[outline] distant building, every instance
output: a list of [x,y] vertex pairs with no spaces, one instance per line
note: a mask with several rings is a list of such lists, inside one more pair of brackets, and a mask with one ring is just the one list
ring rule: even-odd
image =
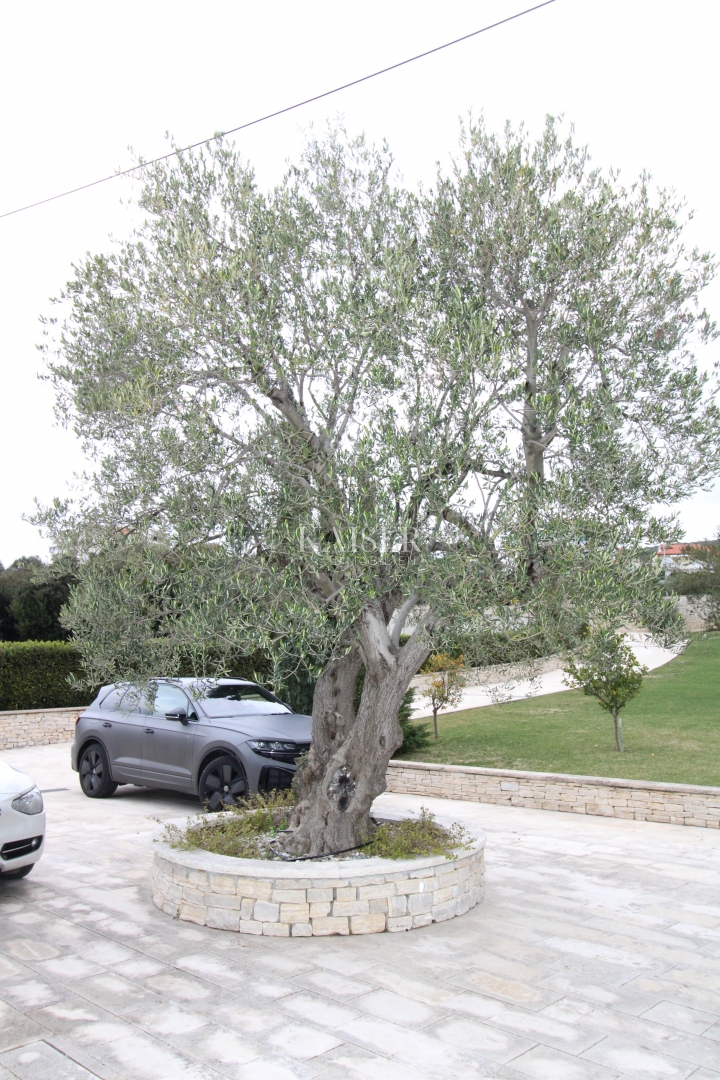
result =
[[706,542],[681,542],[672,544],[660,544],[655,552],[655,557],[661,560],[661,565],[667,574],[673,571],[695,572],[704,569],[704,564],[691,554],[693,550],[710,552],[712,547]]

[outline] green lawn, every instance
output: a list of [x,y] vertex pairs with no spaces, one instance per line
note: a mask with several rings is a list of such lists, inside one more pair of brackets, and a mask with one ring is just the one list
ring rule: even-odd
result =
[[592,699],[575,690],[519,701],[439,716],[440,738],[425,750],[401,756],[411,760],[490,767],[618,777],[720,786],[720,632],[696,637],[681,656],[646,676],[640,695],[623,710],[625,753],[615,752],[612,718]]

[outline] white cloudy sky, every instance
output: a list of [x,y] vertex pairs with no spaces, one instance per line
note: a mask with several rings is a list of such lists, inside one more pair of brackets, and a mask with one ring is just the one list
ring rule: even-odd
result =
[[[131,163],[130,147],[147,158],[165,151],[168,130],[182,144],[199,140],[470,31],[523,8],[533,0],[370,0],[343,5],[334,0],[203,0],[110,0],[86,2],[34,0],[33,4],[5,4],[0,15],[0,78],[1,212],[107,174]],[[305,127],[341,113],[350,131],[365,131],[373,140],[388,139],[407,182],[432,181],[436,160],[447,162],[457,142],[458,117],[482,110],[494,129],[510,118],[538,130],[546,113],[565,113],[599,165],[619,167],[628,181],[644,167],[661,183],[682,193],[696,212],[690,231],[693,243],[720,253],[717,61],[720,4],[711,0],[557,0],[553,5],[438,55],[237,136],[237,142],[264,182],[273,182],[301,144]],[[33,505],[62,495],[84,461],[75,437],[54,425],[52,391],[39,380],[39,317],[83,253],[104,248],[109,234],[123,235],[131,228],[132,212],[119,204],[132,193],[130,181],[115,181],[0,222],[0,345],[2,362],[0,559],[6,566],[20,554],[47,554],[47,544],[23,518]],[[713,536],[720,525],[720,487],[689,499],[680,509],[689,540]],[[706,303],[720,315],[720,284],[707,290]],[[705,364],[720,354],[716,347],[702,355]]]

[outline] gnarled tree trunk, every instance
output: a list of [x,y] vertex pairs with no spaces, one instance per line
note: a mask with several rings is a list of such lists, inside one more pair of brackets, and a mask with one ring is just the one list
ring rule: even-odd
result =
[[[284,840],[284,850],[293,855],[318,855],[354,849],[372,838],[371,806],[375,798],[385,790],[387,763],[403,741],[397,714],[410,681],[429,653],[422,630],[417,630],[401,649],[388,635],[386,616],[380,601],[367,604],[358,620],[357,641],[343,657],[329,662],[319,678],[314,695],[312,745],[294,783],[299,797]],[[363,689],[357,715],[352,705],[356,681],[362,666],[366,668]]]

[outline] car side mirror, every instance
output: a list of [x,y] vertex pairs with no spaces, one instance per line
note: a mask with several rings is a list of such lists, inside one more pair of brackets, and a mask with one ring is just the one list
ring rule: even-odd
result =
[[180,708],[174,709],[165,713],[165,718],[174,721],[178,721],[184,725],[188,725],[188,717],[185,709]]

